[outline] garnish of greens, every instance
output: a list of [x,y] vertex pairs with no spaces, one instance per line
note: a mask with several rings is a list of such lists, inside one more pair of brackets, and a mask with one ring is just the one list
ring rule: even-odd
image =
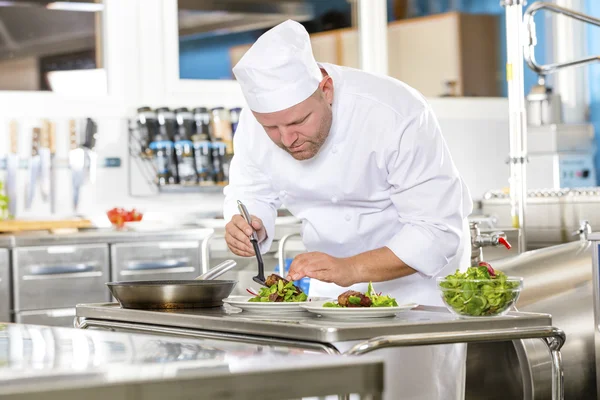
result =
[[277,283],[269,287],[262,287],[259,291],[258,295],[248,300],[250,302],[274,302],[269,298],[275,297],[274,294],[276,293],[283,298],[283,302],[303,302],[307,300],[307,295],[302,292],[298,293],[298,291],[294,286],[293,282],[289,281],[286,285],[283,280],[279,280]]
[[[381,295],[381,293],[377,294],[374,290],[371,282],[369,282],[367,290],[364,295],[370,299],[372,303],[370,307],[397,307],[398,305],[396,299],[388,295]],[[340,305],[336,302],[327,302],[323,304],[323,307],[332,308],[347,308]],[[361,299],[356,296],[350,296],[348,299],[349,302],[355,305],[359,305],[361,303]]]
[[458,270],[453,274],[447,276],[438,283],[442,289],[443,297],[446,303],[459,314],[473,316],[487,316],[499,314],[507,309],[517,299],[520,282],[508,280],[507,276],[502,272],[495,270],[487,263],[482,262],[478,266],[468,268],[463,274]]

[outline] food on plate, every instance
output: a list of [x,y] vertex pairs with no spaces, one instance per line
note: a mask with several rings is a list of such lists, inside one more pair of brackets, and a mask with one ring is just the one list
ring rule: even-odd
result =
[[463,273],[458,270],[454,273],[443,278],[438,278],[438,284],[442,293],[442,297],[449,309],[459,315],[476,316],[489,316],[498,315],[507,311],[511,305],[515,303],[520,293],[522,282],[522,278],[509,278],[503,272],[493,269],[489,263],[481,262],[478,266],[470,267]]
[[258,294],[248,300],[250,302],[303,302],[307,300],[307,295],[298,287],[293,284],[293,282],[287,280],[275,274],[272,274],[266,278],[265,283],[269,286],[261,288]]
[[120,228],[124,226],[125,222],[137,222],[142,220],[143,214],[136,210],[135,208],[128,211],[128,210],[121,208],[113,208],[107,212],[107,216],[111,223],[116,226]]
[[334,308],[354,308],[361,307],[365,308],[370,307],[397,307],[398,305],[395,299],[388,295],[381,295],[381,293],[377,294],[374,290],[371,282],[370,281],[367,290],[364,294],[360,292],[351,290],[345,292],[339,295],[336,302],[328,302],[323,305],[323,307]]

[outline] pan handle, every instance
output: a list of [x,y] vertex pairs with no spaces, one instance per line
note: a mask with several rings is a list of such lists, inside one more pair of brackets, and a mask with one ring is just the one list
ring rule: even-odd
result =
[[211,269],[207,272],[196,278],[196,280],[211,280],[215,279],[236,266],[238,264],[233,260],[228,260],[224,262]]

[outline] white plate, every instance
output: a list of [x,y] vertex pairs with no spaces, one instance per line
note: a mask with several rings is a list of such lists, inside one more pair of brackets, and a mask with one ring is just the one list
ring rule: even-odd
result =
[[418,306],[418,304],[414,303],[403,304],[396,307],[367,307],[361,308],[357,307],[347,308],[336,308],[322,307],[328,301],[335,301],[330,299],[325,301],[314,301],[308,304],[302,304],[300,307],[312,313],[318,314],[324,317],[333,318],[338,318],[342,319],[347,318],[373,318],[392,317],[400,312],[412,309]]
[[242,310],[252,312],[259,312],[265,314],[277,314],[287,312],[304,312],[305,310],[301,308],[301,305],[308,304],[312,302],[321,302],[327,298],[321,297],[309,297],[306,302],[249,302],[248,300],[255,296],[231,296],[223,300],[223,302],[235,307],[241,308]]

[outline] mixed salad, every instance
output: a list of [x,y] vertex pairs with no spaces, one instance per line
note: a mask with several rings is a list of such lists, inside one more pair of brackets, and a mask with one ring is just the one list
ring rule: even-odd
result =
[[519,294],[520,280],[509,279],[503,272],[494,270],[490,264],[483,262],[477,266],[468,268],[464,273],[458,270],[454,273],[439,280],[439,286],[442,290],[443,298],[446,304],[459,314],[474,316],[487,316],[496,315],[508,309],[516,300]]
[[323,307],[334,308],[361,307],[397,307],[398,305],[395,299],[388,295],[384,295],[375,292],[370,281],[367,290],[364,294],[360,292],[350,290],[339,295],[337,301],[324,303]]
[[252,293],[254,296],[247,301],[251,302],[304,302],[307,300],[307,296],[299,287],[295,286],[292,282],[282,278],[275,274],[271,274],[266,280],[267,287],[261,288],[258,293]]

